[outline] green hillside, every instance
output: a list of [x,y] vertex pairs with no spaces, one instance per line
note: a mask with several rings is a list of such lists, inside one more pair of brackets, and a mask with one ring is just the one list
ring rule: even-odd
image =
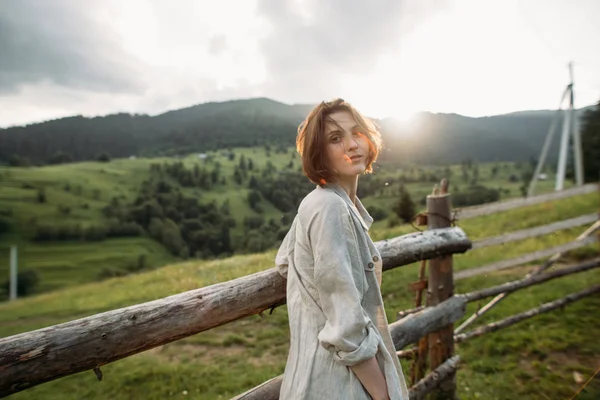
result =
[[[98,159],[106,155],[113,157],[172,155],[183,153],[220,150],[234,147],[275,146],[292,146],[296,137],[297,127],[311,109],[312,105],[289,105],[265,98],[255,98],[201,104],[153,116],[121,113],[91,118],[75,116],[19,127],[0,129],[0,164],[17,165],[39,165]],[[456,163],[468,158],[482,162],[503,161],[525,161],[539,156],[543,142],[555,112],[549,110],[473,118],[452,114],[420,113],[408,124],[389,119],[378,120],[386,146],[382,159],[422,163]],[[558,139],[551,144],[548,162],[556,165],[558,150]],[[581,115],[593,107],[588,107],[577,111]]]
[[[0,284],[8,278],[9,246],[18,245],[20,271],[35,270],[40,284],[33,291],[37,293],[150,269],[189,257],[202,259],[257,252],[275,248],[288,227],[298,202],[313,186],[301,175],[299,157],[291,148],[252,147],[166,158],[135,158],[114,159],[109,162],[86,162],[38,167],[0,167],[0,229],[0,264]],[[479,164],[473,163],[448,166],[404,166],[389,161],[376,164],[376,173],[362,178],[358,194],[377,220],[374,226],[377,230],[401,223],[393,211],[398,203],[400,186],[405,186],[415,202],[415,213],[424,206],[424,200],[434,182],[449,176],[456,206],[460,197],[483,193],[481,185],[495,193],[499,199],[518,197],[521,192],[521,176],[532,168],[528,164],[497,163]],[[172,216],[168,213],[182,211],[159,207],[155,200],[164,195],[157,192],[143,192],[142,188],[147,181],[163,182],[172,188],[171,198],[179,196],[209,208],[209,214],[197,214],[202,211],[196,207],[189,214]],[[148,215],[157,207],[159,220],[175,219],[176,234],[183,237],[174,242],[171,236],[156,236],[149,221]],[[157,173],[155,166],[177,167],[178,175]],[[553,183],[549,180],[538,183],[538,193],[552,191]],[[218,170],[217,181],[205,187],[200,180]],[[191,247],[204,242],[215,243],[212,252],[206,248],[191,252]],[[184,171],[199,173],[196,183],[186,184]],[[251,192],[258,197],[255,206],[248,201]],[[212,218],[216,221],[214,226],[200,226]],[[479,185],[473,193],[469,188],[475,181]],[[228,241],[229,249],[225,249],[221,237]],[[482,197],[478,202],[491,200]]]
[[[167,397],[185,397],[203,399],[227,399],[282,372],[287,352],[288,334],[286,307],[280,307],[271,315],[253,316],[102,367],[104,379],[98,383],[92,371],[88,371],[47,383],[12,396],[16,399],[161,399]],[[582,386],[573,380],[573,372],[579,373],[586,379],[594,373],[600,348],[597,338],[600,322],[596,317],[600,299],[596,296],[569,305],[564,310],[538,316],[514,326],[458,345],[457,351],[464,361],[457,375],[459,396],[463,399],[542,399],[569,398]],[[232,279],[272,267],[275,250],[259,254],[236,256],[220,260],[183,262],[136,275],[111,279],[23,299],[13,303],[0,303],[0,336],[7,336],[150,300]],[[472,240],[557,221],[598,210],[598,196],[594,193],[459,222]],[[564,296],[600,281],[599,271],[594,271],[569,276],[516,292],[482,318],[482,322],[490,322]],[[586,226],[514,243],[475,250],[454,258],[455,270],[466,269],[570,241],[579,235]],[[382,288],[389,320],[394,321],[396,311],[413,307],[414,295],[406,286],[417,278],[418,265],[409,265],[385,273]],[[463,293],[522,277],[530,267],[525,266],[458,281],[455,293]],[[392,228],[375,228],[372,233],[375,241],[414,231],[405,225]],[[575,261],[597,255],[597,244],[569,254],[566,260]],[[576,398],[593,399],[600,395],[600,382],[595,380]],[[468,311],[472,313],[480,304],[470,304]],[[404,371],[408,374],[409,364],[403,361]]]

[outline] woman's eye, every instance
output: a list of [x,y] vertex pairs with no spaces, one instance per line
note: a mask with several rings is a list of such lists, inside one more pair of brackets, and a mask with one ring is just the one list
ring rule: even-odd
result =
[[339,136],[334,136],[336,137],[332,137],[331,140],[332,143],[336,143],[339,142],[340,138]]

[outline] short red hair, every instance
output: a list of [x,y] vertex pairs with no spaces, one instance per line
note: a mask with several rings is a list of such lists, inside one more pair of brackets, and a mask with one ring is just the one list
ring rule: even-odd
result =
[[326,123],[331,121],[330,115],[336,112],[343,111],[349,112],[355,121],[369,141],[369,153],[365,173],[373,172],[372,165],[378,157],[381,147],[381,136],[373,121],[363,115],[346,101],[338,98],[329,102],[322,102],[313,108],[298,128],[296,143],[297,150],[301,157],[303,173],[313,182],[321,186],[328,182],[336,181],[334,172],[329,170],[327,166],[326,141],[325,135]]

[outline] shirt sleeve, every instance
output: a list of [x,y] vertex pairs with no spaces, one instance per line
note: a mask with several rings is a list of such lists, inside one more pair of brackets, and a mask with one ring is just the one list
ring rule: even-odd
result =
[[360,268],[361,274],[363,269],[360,263],[356,235],[349,211],[344,203],[329,202],[320,207],[312,219],[309,230],[310,241],[314,259],[315,283],[326,320],[325,325],[318,335],[320,345],[332,353],[334,359],[344,365],[349,366],[365,361],[375,356],[379,342],[378,334],[361,304],[361,289],[364,282],[355,282],[353,268]]
[[292,254],[295,240],[295,234],[297,222],[297,216],[293,221],[291,226],[283,240],[279,248],[275,258],[275,262],[276,268],[279,273],[283,278],[287,279],[287,275],[289,267],[290,258]]

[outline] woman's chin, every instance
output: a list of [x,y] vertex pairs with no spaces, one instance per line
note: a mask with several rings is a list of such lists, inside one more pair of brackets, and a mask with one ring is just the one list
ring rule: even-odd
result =
[[346,176],[349,178],[353,178],[364,174],[366,170],[366,166],[357,165],[350,168],[349,168],[345,171],[344,172],[339,174],[341,176]]

